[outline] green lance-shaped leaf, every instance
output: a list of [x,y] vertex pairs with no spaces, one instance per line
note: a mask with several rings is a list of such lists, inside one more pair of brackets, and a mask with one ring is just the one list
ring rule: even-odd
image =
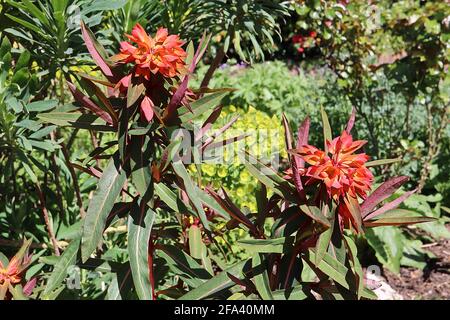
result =
[[78,251],[80,246],[80,236],[72,241],[58,260],[52,272],[45,288],[43,294],[45,300],[64,280],[67,276],[68,268],[76,264]]
[[203,251],[207,249],[206,248],[202,240],[202,237],[200,228],[195,225],[192,225],[189,229],[188,235],[189,237],[189,246],[190,254],[193,258],[198,259],[202,259]]
[[146,136],[133,137],[131,144],[131,171],[132,169],[131,178],[133,183],[141,197],[145,197],[146,201],[150,200],[153,195],[152,176],[150,169],[151,153],[151,145],[149,144],[150,138]]
[[357,291],[357,295],[358,299],[360,299],[364,286],[363,270],[361,265],[358,259],[357,252],[357,248],[352,238],[349,237],[344,235],[344,240],[349,252],[349,258],[351,265],[352,268],[354,272],[355,279]]
[[9,264],[9,260],[4,254],[0,252],[0,268],[4,269]]
[[286,238],[282,238],[268,239],[250,239],[238,240],[238,244],[250,252],[257,253],[281,253],[285,252],[285,248],[292,245],[294,237],[290,237]]
[[206,281],[211,278],[211,274],[206,270],[192,257],[182,250],[174,246],[170,245],[159,245],[156,252],[158,256],[164,259],[167,263],[171,271],[178,275],[189,287],[196,288],[202,284]]
[[201,231],[199,227],[193,224],[189,229],[188,236],[189,234],[189,247],[191,256],[196,259],[201,260],[204,268],[212,275],[214,274],[211,264],[211,260],[208,256],[208,252],[207,248],[202,239]]
[[11,293],[13,300],[28,300],[28,297],[24,294],[23,289],[21,284],[13,286],[10,284],[9,283],[8,288],[10,293]]
[[319,265],[328,249],[330,243],[334,228],[334,214],[333,217],[331,221],[330,222],[330,227],[320,234],[319,238],[316,245],[316,251],[315,260],[314,262],[317,267]]
[[266,269],[265,262],[262,258],[263,256],[258,253],[254,253],[252,260],[252,265],[254,276],[254,283],[257,290],[259,294],[263,300],[273,300],[273,296],[270,287],[268,274]]
[[179,300],[197,300],[206,298],[211,296],[219,292],[230,288],[234,286],[235,284],[228,275],[229,274],[238,277],[242,272],[243,268],[247,261],[243,261],[236,264],[212,278],[201,285],[182,296]]
[[188,212],[195,216],[195,212],[182,201],[180,197],[176,194],[168,187],[164,183],[160,182],[154,184],[154,190],[156,195],[171,209],[178,213],[186,213]]
[[364,221],[364,226],[368,227],[389,226],[403,226],[413,224],[424,223],[429,222],[436,221],[436,218],[430,217],[421,217],[415,216],[417,217],[405,217],[381,218],[373,220],[370,220]]
[[208,221],[201,202],[198,196],[198,189],[193,183],[183,163],[179,161],[171,163],[176,174],[182,179],[185,189],[186,193],[196,209],[197,213],[200,218],[203,225],[207,230],[210,230],[209,222]]
[[144,203],[140,203],[140,207],[136,205],[129,218],[128,227],[128,248],[130,263],[134,285],[139,298],[143,300],[153,300],[153,291],[149,274],[149,244],[153,223],[155,219],[156,213]]
[[294,187],[290,185],[288,181],[279,176],[276,171],[269,167],[265,165],[255,158],[248,153],[240,153],[241,159],[243,156],[245,160],[244,164],[251,174],[261,182],[276,193],[288,200],[294,202],[298,201],[296,197],[293,192]]
[[127,262],[126,266],[117,272],[112,274],[112,279],[107,291],[106,300],[123,300],[126,298],[127,294],[130,290],[131,286],[131,268]]
[[312,294],[310,293],[311,289],[306,285],[300,285],[287,289],[276,290],[272,292],[274,300],[304,300],[310,298],[311,298]]
[[[349,271],[347,267],[332,257],[329,253],[325,253],[323,258],[317,267],[320,270],[327,275],[337,283],[344,287],[344,288],[349,289],[350,287],[347,281],[347,275]],[[315,259],[315,249],[309,249],[305,257],[310,264],[310,266]]]
[[312,219],[321,224],[325,227],[328,228],[330,227],[330,222],[326,216],[324,214],[320,208],[306,205],[301,205],[300,208],[301,211]]
[[198,196],[204,205],[215,211],[216,213],[226,219],[230,219],[230,216],[226,210],[216,201],[214,197],[212,197],[209,193],[205,192],[202,190],[198,189]]
[[107,124],[104,120],[92,114],[85,114],[78,112],[58,112],[54,111],[56,112],[42,113],[37,115],[41,122],[51,123],[60,126],[70,126],[76,128],[83,129],[87,129],[96,131],[111,132],[115,131],[115,129]]
[[191,106],[193,112],[190,112],[188,108],[184,107],[179,107],[178,111],[180,115],[180,118],[183,123],[193,120],[209,111],[213,111],[214,107],[219,104],[223,97],[228,94],[229,90],[224,91],[218,92],[206,95],[200,99],[192,103]]
[[383,165],[390,164],[402,161],[402,159],[400,158],[394,158],[392,159],[383,159],[366,162],[365,165],[366,167],[370,167]]
[[30,112],[42,112],[50,110],[54,108],[58,103],[58,101],[56,100],[39,100],[41,101],[36,101],[31,103],[26,106],[26,109]]
[[85,262],[100,243],[107,218],[112,209],[117,198],[118,197],[127,178],[125,170],[122,169],[118,158],[118,153],[116,153],[111,160],[110,160],[99,181],[97,189],[89,204],[84,222],[81,247],[82,261]]

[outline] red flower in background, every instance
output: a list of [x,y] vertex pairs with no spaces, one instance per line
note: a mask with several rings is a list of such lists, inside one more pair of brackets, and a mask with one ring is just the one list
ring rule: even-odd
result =
[[304,40],[303,36],[298,34],[294,35],[292,38],[292,42],[295,43],[302,43]]
[[159,28],[154,38],[148,35],[140,24],[136,24],[132,31],[132,35],[126,35],[131,41],[137,44],[137,48],[128,42],[121,42],[121,52],[112,59],[124,63],[132,63],[136,64],[135,74],[142,75],[148,80],[151,74],[159,73],[166,77],[171,78],[186,72],[185,60],[186,56],[186,52],[182,47],[185,43],[180,40],[178,35],[169,35],[167,29],[163,28]]
[[309,177],[306,184],[310,184],[319,181],[323,182],[326,187],[329,196],[338,201],[342,197],[348,195],[354,198],[360,197],[365,198],[370,188],[373,181],[373,175],[364,165],[370,157],[363,153],[354,154],[367,142],[359,140],[354,142],[352,136],[345,131],[343,131],[340,137],[335,138],[332,142],[327,141],[328,153],[310,145],[305,145],[299,149],[299,153],[306,163],[310,165],[304,172],[304,176]]

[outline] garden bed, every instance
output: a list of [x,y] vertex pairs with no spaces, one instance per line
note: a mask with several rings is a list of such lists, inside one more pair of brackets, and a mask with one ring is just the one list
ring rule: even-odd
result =
[[[405,300],[416,300],[421,299],[425,300],[450,299],[450,240],[446,239],[431,244],[424,248],[433,253],[437,258],[431,259],[424,270],[402,267],[400,273],[397,275],[384,268],[384,274],[390,286],[402,296]],[[450,229],[450,224],[447,224],[447,228]]]

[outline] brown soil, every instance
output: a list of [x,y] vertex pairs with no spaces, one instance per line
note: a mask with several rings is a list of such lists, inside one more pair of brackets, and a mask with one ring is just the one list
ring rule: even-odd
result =
[[423,271],[412,268],[402,268],[399,275],[394,274],[388,270],[384,269],[384,275],[392,288],[402,295],[405,300],[413,300],[420,299],[425,300],[450,299],[450,240],[440,240],[442,241],[427,245],[424,249],[429,251],[436,255],[436,259],[431,260]]

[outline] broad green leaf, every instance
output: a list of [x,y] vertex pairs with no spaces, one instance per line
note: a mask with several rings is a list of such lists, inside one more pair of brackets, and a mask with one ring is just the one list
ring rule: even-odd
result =
[[172,166],[177,175],[182,179],[184,184],[185,190],[189,198],[193,204],[197,212],[198,216],[199,216],[204,227],[208,230],[210,230],[209,221],[208,221],[201,202],[197,195],[199,191],[197,187],[193,183],[183,163],[179,161],[172,163]]
[[259,253],[254,253],[252,260],[252,266],[254,277],[253,281],[257,290],[259,294],[263,300],[272,300],[274,299],[270,288],[269,279],[265,264],[262,258],[263,256]]
[[298,285],[288,289],[276,290],[272,292],[272,293],[274,300],[303,300],[307,299],[311,297],[311,295],[309,292],[310,289],[307,286],[303,285]]
[[316,244],[316,253],[314,262],[316,266],[318,266],[326,253],[328,249],[330,243],[334,228],[334,218],[330,223],[330,228],[327,229],[321,233],[318,240]]
[[178,213],[185,213],[189,212],[194,215],[196,214],[192,211],[192,209],[186,207],[186,204],[182,202],[181,198],[176,194],[168,187],[163,183],[161,182],[159,183],[155,183],[154,186],[156,195],[160,197],[160,198],[167,206],[173,210]]
[[26,297],[23,291],[22,285],[19,284],[19,285],[12,286],[10,283],[8,287],[10,293],[11,293],[13,299],[16,300],[28,300],[28,297]]
[[23,68],[27,68],[31,57],[31,55],[29,51],[25,51],[20,54],[19,58],[16,63],[15,68],[17,70],[19,70]]
[[404,243],[403,253],[400,262],[401,265],[420,269],[424,269],[427,265],[428,258],[426,252],[422,248],[423,243],[419,240],[409,240]]
[[327,228],[331,226],[330,222],[327,217],[323,214],[320,208],[306,205],[301,205],[300,208],[301,211],[314,220],[318,222]]
[[431,221],[428,223],[418,224],[417,227],[425,231],[430,234],[433,238],[437,240],[444,239],[450,239],[450,231],[446,226],[446,224],[442,221],[438,221],[434,220],[436,221]]
[[261,182],[276,193],[283,197],[287,200],[291,201],[296,202],[297,199],[294,195],[292,191],[293,187],[287,181],[281,177],[271,168],[263,164],[255,158],[247,153],[241,153],[241,156],[246,158],[244,164],[251,174]]
[[152,227],[155,219],[156,213],[144,203],[141,203],[140,206],[136,206],[129,218],[128,225],[128,248],[130,263],[134,285],[139,298],[143,300],[153,300],[153,290],[149,274],[149,245]]
[[9,260],[4,254],[0,252],[0,268],[4,269],[8,266],[9,262]]
[[369,220],[364,222],[364,226],[368,227],[389,226],[396,226],[414,224],[422,223],[431,222],[436,220],[436,218],[428,217],[395,217],[393,218],[387,217],[385,218],[381,218],[373,220]]
[[151,145],[149,145],[150,139],[147,135],[142,137],[134,137],[131,142],[131,156],[130,160],[131,166],[131,177],[133,184],[136,188],[141,197],[145,197],[146,201],[149,200],[153,197],[152,174],[150,169],[151,153]]
[[186,294],[182,296],[179,300],[198,300],[206,298],[211,296],[222,291],[230,288],[234,286],[235,284],[228,275],[229,274],[239,278],[242,274],[242,270],[247,261],[241,261],[207,281],[198,287],[190,291]]
[[400,269],[400,262],[402,255],[405,240],[405,236],[403,235],[401,230],[398,228],[387,226],[389,227],[371,228],[367,229],[365,235],[370,246],[375,250],[375,254],[378,260],[379,261],[390,270],[395,273],[398,273]]
[[170,245],[160,245],[157,251],[157,255],[164,259],[167,263],[171,271],[180,276],[186,284],[193,288],[195,288],[199,286],[207,280],[211,278],[211,274],[208,273],[199,263],[186,253],[174,246]]
[[42,112],[50,110],[54,108],[58,103],[58,101],[56,100],[43,100],[39,101],[33,102],[27,105],[26,107],[29,112]]
[[36,116],[43,122],[51,123],[60,126],[71,126],[75,128],[86,129],[97,131],[110,131],[112,132],[116,130],[112,127],[107,125],[105,121],[98,117],[92,114],[85,114],[78,112],[52,112],[39,114]]
[[145,90],[145,85],[142,83],[141,83],[137,85],[133,84],[130,80],[127,94],[127,108],[130,108],[143,94]]
[[[337,283],[344,287],[344,288],[349,289],[350,287],[347,281],[347,275],[349,271],[347,267],[335,259],[329,254],[326,252],[323,258],[317,267],[317,268],[327,275]],[[315,249],[308,249],[308,256],[305,257],[311,262],[315,260]]]
[[223,97],[228,94],[228,90],[224,92],[217,92],[210,94],[206,95],[198,100],[197,100],[190,105],[194,113],[192,113],[185,107],[179,107],[178,111],[180,115],[180,118],[183,123],[191,121],[203,115],[209,111],[211,111],[219,104]]
[[61,293],[66,289],[66,285],[60,285],[55,291],[51,292],[42,298],[44,300],[56,300]]
[[226,219],[230,219],[230,216],[227,211],[223,209],[211,195],[200,189],[198,189],[198,196],[204,205],[215,211],[216,213],[220,215],[224,218]]
[[291,248],[293,241],[294,237],[290,237],[286,238],[266,239],[251,239],[239,240],[238,243],[239,245],[250,252],[263,253],[281,253],[285,252],[286,248]]
[[195,225],[192,225],[189,229],[188,233],[190,254],[193,258],[198,259],[202,259],[203,251],[207,250],[206,249],[202,240],[201,230]]
[[118,158],[117,152],[112,159],[111,159],[98,182],[98,186],[93,197],[90,201],[84,222],[81,247],[82,261],[85,262],[100,243],[102,239],[103,231],[105,227],[107,218],[113,207],[116,200],[119,195],[126,180],[126,175],[125,170],[122,169]]
[[363,270],[357,255],[357,248],[352,238],[344,235],[344,239],[347,245],[348,250],[349,254],[349,259],[353,269],[356,282],[357,294],[358,299],[360,299],[364,287],[364,283],[362,282],[364,281]]
[[112,273],[112,279],[107,291],[106,300],[124,300],[131,287],[131,270],[128,264],[127,267],[115,273]]
[[46,286],[43,293],[43,296],[48,298],[51,293],[62,283],[67,276],[68,268],[75,265],[77,261],[77,256],[80,245],[80,237],[72,241],[58,260],[54,267]]
[[402,161],[402,159],[400,158],[396,158],[392,159],[383,159],[371,161],[366,162],[365,165],[367,167],[369,167],[383,165],[394,163]]

